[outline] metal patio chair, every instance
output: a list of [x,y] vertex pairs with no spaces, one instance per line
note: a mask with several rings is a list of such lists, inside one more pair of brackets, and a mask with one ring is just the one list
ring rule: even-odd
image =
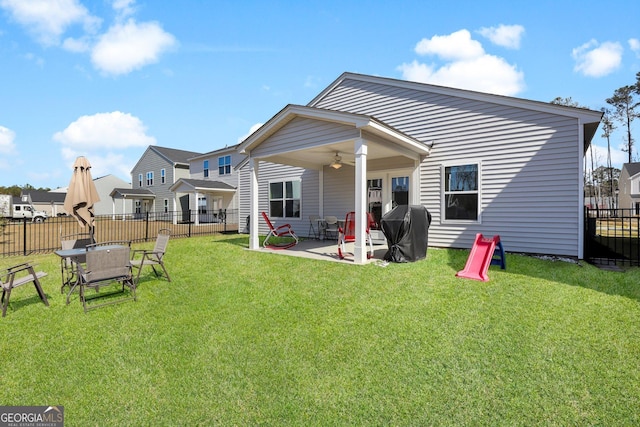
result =
[[[346,251],[345,243],[350,243],[355,242],[355,229],[356,219],[355,212],[350,212],[346,214],[344,228],[340,227],[339,230],[338,254],[340,259],[344,259]],[[373,244],[370,232],[370,228],[375,222],[371,213],[367,213],[367,223],[365,231],[366,233],[366,242],[369,247],[369,251],[366,258],[371,259],[374,254]]]
[[328,238],[338,239],[339,233],[338,220],[336,216],[324,216],[324,232],[325,238],[330,239]]
[[[274,249],[286,249],[295,246],[298,242],[298,238],[290,224],[284,224],[276,227],[269,219],[266,213],[262,211],[262,215],[269,228],[269,232],[266,237],[263,243],[263,247]],[[270,242],[273,238],[276,242]]]
[[[80,297],[85,312],[98,307],[130,300],[136,300],[136,288],[133,280],[129,246],[123,245],[99,245],[94,247],[88,246],[86,253],[86,267],[78,263],[78,272],[80,291]],[[121,291],[106,293],[98,293],[90,298],[86,295],[88,288],[97,290],[118,281],[122,286]],[[129,295],[118,299],[111,296],[118,293],[125,293],[125,287],[129,288]],[[98,298],[105,298],[105,302],[96,305],[88,304],[89,301]]]
[[138,269],[136,277],[136,283],[138,283],[139,277],[143,267],[146,266],[151,266],[156,276],[161,278],[161,274],[156,270],[156,266],[160,267],[169,282],[171,281],[169,274],[164,263],[164,257],[170,237],[171,230],[167,229],[160,229],[153,250],[133,250],[131,262],[132,267]]

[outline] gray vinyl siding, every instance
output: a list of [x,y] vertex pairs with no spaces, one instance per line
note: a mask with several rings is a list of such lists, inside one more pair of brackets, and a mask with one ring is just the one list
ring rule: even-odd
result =
[[[268,186],[270,181],[284,181],[299,178],[302,184],[301,193],[301,215],[299,219],[293,218],[276,218],[274,221],[276,225],[287,223],[291,225],[297,235],[307,237],[309,229],[309,215],[316,215],[320,212],[319,199],[319,171],[266,162],[259,162],[259,182],[258,209],[260,216],[258,220],[260,234],[265,236],[268,232],[267,224],[262,219],[261,212],[269,212],[269,205]],[[239,207],[241,226],[245,223],[247,217],[250,213],[250,169],[248,164],[240,170],[240,198]]]
[[273,134],[269,139],[269,144],[263,144],[259,146],[253,151],[252,155],[256,157],[267,156],[274,153],[285,151],[291,151],[303,149],[312,146],[317,146],[343,140],[356,139],[359,135],[359,131],[352,126],[340,125],[333,123],[310,119],[301,117],[297,117],[285,126]]
[[[188,167],[179,168],[174,171],[173,165],[154,151],[148,149],[143,155],[131,172],[131,186],[133,189],[140,188],[151,190],[156,197],[153,205],[150,209],[154,211],[162,211],[163,207],[164,199],[169,199],[169,209],[173,210],[173,201],[176,195],[168,189],[178,178],[189,178],[189,171]],[[153,172],[153,186],[147,186],[147,172]],[[165,169],[165,184],[161,183],[160,169]],[[142,174],[142,188],[138,183],[138,174]]]
[[[431,153],[420,166],[420,201],[433,215],[428,241],[431,246],[470,248],[477,232],[490,236],[499,233],[507,251],[577,256],[579,252],[580,218],[580,175],[579,124],[577,119],[529,109],[415,90],[404,87],[347,79],[314,103],[314,107],[371,115],[398,130],[426,144],[434,144]],[[442,165],[458,165],[467,163],[480,163],[481,223],[456,223],[443,221],[441,214]],[[327,172],[325,182],[329,180]]]

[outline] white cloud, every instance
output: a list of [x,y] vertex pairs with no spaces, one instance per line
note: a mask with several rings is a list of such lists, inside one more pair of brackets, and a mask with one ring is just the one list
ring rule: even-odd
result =
[[469,31],[463,29],[446,36],[435,36],[430,39],[423,39],[416,45],[415,52],[421,55],[432,55],[442,60],[441,64],[426,64],[415,60],[410,63],[404,63],[398,67],[404,79],[421,82],[505,95],[515,95],[524,89],[524,75],[517,67],[508,63],[505,59],[486,53],[479,42],[472,39]]
[[16,146],[14,142],[15,138],[15,134],[12,130],[2,126],[0,126],[0,170],[6,169],[10,168],[11,159],[11,155],[14,155],[16,152]]
[[121,19],[129,16],[133,14],[135,11],[134,3],[135,5],[135,0],[114,0],[112,6],[113,8],[118,14]]
[[484,50],[479,42],[472,39],[469,31],[463,29],[449,35],[441,36],[436,35],[429,39],[423,39],[415,46],[415,52],[420,55],[436,55],[446,60],[454,60],[475,58],[484,54]]
[[573,70],[589,77],[602,77],[611,73],[621,66],[623,48],[618,42],[604,42],[600,44],[596,40],[592,40],[572,50],[572,56],[576,62],[576,64]]
[[96,68],[108,74],[115,75],[125,74],[149,64],[157,62],[162,53],[176,44],[174,36],[164,31],[159,24],[154,22],[136,23],[133,19],[129,19],[126,23],[113,25],[106,33],[101,36],[92,51],[91,58],[93,63]]
[[257,130],[262,126],[263,126],[263,123],[257,123],[253,125],[252,125],[248,133],[238,138],[238,143],[244,142],[243,141]]
[[629,43],[630,48],[636,55],[636,56],[640,57],[640,40],[635,38],[632,38],[628,40],[628,45]]
[[91,15],[83,5],[76,0],[0,0],[0,6],[9,12],[14,20],[27,28],[39,42],[45,45],[58,45],[60,36],[73,24],[81,24],[87,32],[94,32],[101,23],[100,19]]
[[15,151],[16,146],[14,142],[15,138],[15,132],[10,129],[6,128],[7,127],[0,126],[0,153],[4,155],[13,154]]
[[519,25],[501,25],[497,27],[483,27],[478,32],[483,36],[489,39],[493,43],[497,45],[512,49],[519,49],[520,45],[520,42],[525,30],[523,26]]
[[114,174],[122,178],[130,179],[130,172],[137,158],[127,152],[129,148],[145,147],[156,144],[156,138],[147,135],[147,129],[139,118],[127,113],[117,111],[108,113],[100,113],[90,116],[82,116],[72,123],[64,130],[54,134],[53,139],[62,145],[61,152],[63,157],[68,164],[70,170],[74,160],[81,155],[86,156],[91,163],[94,177],[102,176],[108,174]]
[[100,113],[90,116],[83,116],[79,118],[62,131],[54,134],[53,139],[61,143],[63,147],[74,150],[78,149],[96,151],[103,150],[122,149],[152,145],[156,143],[156,139],[146,134],[146,128],[140,119],[127,113],[117,111],[109,113]]

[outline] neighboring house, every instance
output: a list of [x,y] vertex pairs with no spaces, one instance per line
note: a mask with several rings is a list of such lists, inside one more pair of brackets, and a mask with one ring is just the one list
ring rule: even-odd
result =
[[100,201],[94,204],[94,213],[96,216],[101,215],[108,215],[114,213],[112,212],[132,211],[132,203],[130,200],[122,199],[115,199],[111,197],[111,192],[116,188],[131,188],[131,184],[111,174],[99,177],[93,179]]
[[623,164],[619,180],[618,207],[622,209],[633,209],[633,215],[640,215],[640,163],[635,163],[627,163]]
[[[267,230],[259,215],[264,210],[278,223],[289,222],[298,234],[307,235],[310,215],[333,215],[344,218],[346,212],[354,210],[360,219],[370,210],[377,216],[383,215],[399,203],[426,205],[433,218],[428,237],[430,246],[470,248],[477,234],[500,235],[506,251],[551,254],[583,258],[584,244],[583,156],[600,123],[601,112],[491,94],[345,72],[306,106],[288,105],[239,145],[238,151],[250,157],[240,171],[240,218],[250,215],[250,249],[258,249],[258,233],[266,234]],[[363,220],[356,229],[355,263],[366,262],[365,229]]]
[[200,222],[214,222],[221,221],[227,210],[238,211],[238,199],[236,193],[238,185],[238,174],[235,166],[247,156],[237,153],[237,145],[216,150],[190,158],[190,177],[177,180],[169,189],[176,193],[186,193],[190,195],[189,210],[194,213],[193,219],[196,224]]
[[43,190],[21,190],[21,196],[27,197],[31,202],[35,210],[46,212],[49,217],[54,217],[61,213],[61,214],[65,212],[63,207],[66,191],[62,193]]
[[[189,178],[189,159],[202,154],[195,152],[156,146],[149,146],[143,154],[132,170],[132,182],[131,189],[135,191],[128,194],[134,194],[139,197],[133,199],[133,212],[137,214],[143,214],[147,212],[166,213],[173,211],[189,211],[189,194],[173,193],[170,188],[181,178]],[[126,192],[114,191],[113,197],[124,196]]]

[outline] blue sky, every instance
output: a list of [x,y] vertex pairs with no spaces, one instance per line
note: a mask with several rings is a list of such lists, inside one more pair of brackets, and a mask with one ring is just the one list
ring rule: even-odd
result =
[[[30,185],[53,188],[67,186],[76,156],[86,155],[93,165],[93,177],[113,174],[129,182],[131,169],[149,144],[205,152],[235,144],[288,104],[305,104],[345,71],[472,89],[547,102],[557,97],[568,97],[592,109],[600,109],[617,88],[634,83],[640,64],[640,4],[637,0],[516,2],[510,1],[340,1],[78,0],[0,0],[0,185]],[[619,150],[623,134],[616,132],[612,140],[614,165],[620,166],[628,155]],[[594,139],[601,164],[606,163],[606,142],[598,133]]]

